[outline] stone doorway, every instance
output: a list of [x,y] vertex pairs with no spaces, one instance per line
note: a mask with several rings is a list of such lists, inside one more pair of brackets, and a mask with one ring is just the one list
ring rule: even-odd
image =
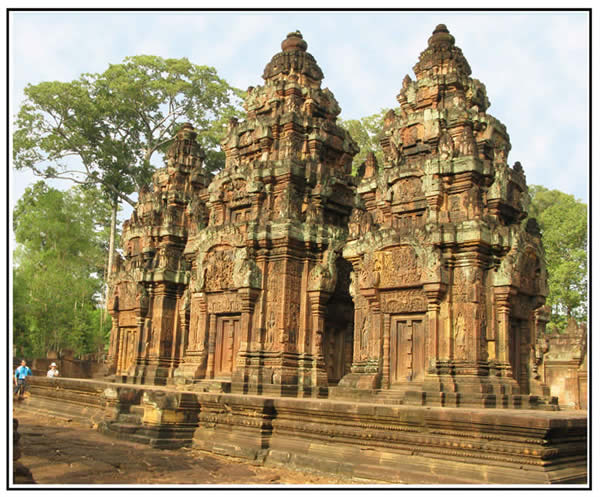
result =
[[524,320],[511,318],[510,323],[509,350],[509,361],[511,366],[513,377],[519,385],[521,394],[529,394],[528,376],[529,349],[527,342],[528,323]]
[[325,336],[323,344],[323,352],[329,386],[333,386],[337,385],[340,379],[350,371],[350,367],[352,363],[352,330],[347,329],[352,326],[349,322],[345,327],[339,327],[329,328]]
[[117,375],[128,375],[130,369],[134,364],[137,356],[136,352],[137,330],[135,327],[122,327],[120,330],[119,360],[117,366]]
[[219,315],[216,320],[215,360],[215,371],[214,376],[217,378],[231,378],[231,375],[235,369],[235,362],[240,346],[241,338],[240,315]]
[[350,372],[353,358],[354,303],[350,294],[351,275],[353,270],[352,265],[341,257],[336,260],[336,269],[337,277],[335,289],[332,296],[327,305],[327,315],[323,339],[323,354],[329,387],[337,385],[341,378]]
[[425,364],[425,343],[424,316],[419,314],[412,316],[392,316],[390,332],[390,380],[392,384],[401,384],[411,382],[421,382],[424,380]]

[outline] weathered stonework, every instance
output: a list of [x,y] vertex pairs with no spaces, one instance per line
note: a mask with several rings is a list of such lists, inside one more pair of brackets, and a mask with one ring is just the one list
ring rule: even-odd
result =
[[186,124],[178,132],[166,155],[167,166],[154,174],[152,188],[145,188],[139,192],[138,205],[130,220],[124,223],[122,238],[125,261],[117,260],[108,307],[113,320],[108,358],[109,372],[113,374],[140,382],[163,383],[174,373],[181,361],[181,351],[187,330],[186,317],[189,311],[189,268],[183,254],[189,234],[207,222],[200,196],[210,181],[202,167],[204,155],[196,141],[196,134],[191,125]]
[[371,404],[325,399],[307,399],[189,391],[186,386],[131,385],[80,379],[32,377],[30,387],[31,396],[27,401],[27,411],[59,416],[96,426],[106,435],[146,444],[158,448],[192,447],[217,454],[238,457],[260,464],[354,477],[362,483],[441,484],[585,484],[587,480],[587,459],[586,450],[587,416],[581,411],[557,412],[505,409],[484,409]]
[[336,397],[360,398],[381,396],[398,402],[431,405],[553,408],[548,390],[535,372],[535,350],[537,337],[543,334],[546,317],[542,311],[547,291],[543,251],[539,235],[532,223],[524,228],[528,198],[525,176],[519,162],[510,168],[505,160],[511,145],[504,125],[485,112],[489,105],[484,85],[470,76],[471,68],[444,25],[438,25],[414,68],[416,81],[406,76],[397,99],[401,106],[385,115],[381,141],[385,159],[381,167],[366,167],[357,189],[360,199],[351,216],[349,239],[342,256],[352,264],[355,276],[352,290],[355,306],[354,356],[351,370],[331,392]]
[[226,156],[226,167],[209,182],[202,172],[200,152],[194,148],[192,126],[182,128],[168,153],[168,167],[155,173],[153,190],[141,193],[137,210],[123,232],[126,260],[116,277],[110,307],[114,322],[110,357],[115,373],[133,382],[169,383],[196,383],[198,388],[282,395],[326,395],[329,382],[338,381],[350,366],[352,303],[348,290],[350,266],[340,257],[354,200],[351,162],[358,149],[346,131],[335,124],[340,108],[329,90],[320,88],[322,73],[299,33],[290,33],[263,73],[265,85],[249,89],[245,104],[247,119],[242,122],[232,120],[222,146]]
[[588,383],[587,328],[585,323],[579,325],[571,318],[564,333],[560,334],[546,335],[540,349],[543,356],[538,359],[540,364],[540,373],[549,387],[552,395],[558,398],[561,409],[579,409],[588,410]]
[[167,155],[167,167],[155,173],[153,188],[142,191],[136,211],[123,230],[125,260],[119,262],[108,307],[114,322],[108,363],[117,378],[133,383],[192,385],[197,390],[274,395],[312,396],[404,404],[446,406],[556,408],[541,377],[538,346],[548,317],[544,303],[547,292],[543,248],[534,219],[525,224],[528,196],[523,167],[505,162],[511,145],[504,125],[485,112],[489,106],[484,85],[470,76],[470,67],[444,25],[438,25],[415,66],[416,81],[407,76],[397,97],[400,107],[387,114],[382,131],[383,165],[370,153],[357,179],[349,175],[357,145],[335,121],[340,109],[330,90],[321,88],[322,73],[299,32],[289,34],[263,72],[264,85],[248,88],[245,121],[232,120],[222,144],[226,157],[225,168],[212,178],[205,174],[193,127],[187,123],[177,134]]
[[489,105],[483,84],[470,77],[470,68],[445,26],[439,25],[415,67],[416,81],[406,76],[398,98],[401,107],[387,114],[381,136],[385,159],[380,166],[371,152],[355,178],[349,174],[357,146],[335,120],[341,110],[330,91],[320,87],[323,75],[299,33],[290,33],[263,73],[264,85],[248,90],[245,121],[231,121],[223,145],[226,167],[213,178],[205,172],[192,125],[186,124],[177,133],[167,154],[167,166],[155,173],[152,187],[141,191],[137,208],[122,230],[124,258],[117,261],[108,305],[113,321],[108,361],[109,381],[32,377],[27,409],[90,423],[106,434],[163,448],[191,447],[269,464],[351,476],[378,483],[510,484],[587,483],[587,417],[584,411],[561,412],[547,387],[566,371],[561,404],[569,404],[576,375],[580,392],[587,372],[580,332],[546,340],[546,276],[539,228],[534,220],[525,221],[528,196],[523,168],[505,163],[510,144],[505,127],[486,112]]

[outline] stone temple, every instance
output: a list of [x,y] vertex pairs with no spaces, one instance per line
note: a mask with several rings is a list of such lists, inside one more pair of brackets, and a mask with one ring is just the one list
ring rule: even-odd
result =
[[187,446],[270,464],[348,475],[372,481],[411,483],[585,483],[587,479],[587,413],[562,410],[543,381],[548,343],[543,333],[549,317],[543,246],[536,221],[527,217],[528,193],[523,166],[506,162],[511,143],[504,125],[487,113],[489,105],[484,84],[472,78],[470,66],[445,26],[438,25],[414,68],[415,80],[406,75],[397,98],[400,105],[385,116],[380,135],[384,158],[379,165],[372,152],[353,175],[352,162],[359,147],[335,121],[341,110],[330,89],[320,87],[324,76],[299,32],[290,33],[265,68],[263,85],[248,88],[244,121],[231,120],[221,146],[226,156],[225,168],[214,176],[206,172],[193,124],[184,124],[177,132],[166,155],[166,167],[155,172],[152,185],[140,191],[137,207],[122,229],[123,257],[117,260],[108,305],[113,321],[108,359],[109,375],[103,381],[62,378],[33,378],[30,407],[92,421],[106,434],[169,448]]
[[140,192],[138,207],[122,232],[125,258],[114,280],[110,309],[114,321],[109,359],[115,375],[130,383],[191,384],[202,390],[293,396],[325,396],[435,405],[476,405],[500,407],[550,406],[549,392],[537,375],[535,347],[547,321],[545,261],[536,222],[524,224],[529,196],[522,166],[506,164],[510,143],[505,126],[486,112],[489,105],[484,85],[471,77],[470,66],[444,25],[438,25],[414,68],[416,79],[406,76],[397,99],[400,105],[386,115],[381,135],[384,164],[376,164],[372,155],[354,177],[350,165],[359,148],[345,130],[335,123],[341,109],[330,90],[321,88],[323,74],[299,32],[289,34],[263,72],[264,86],[250,87],[245,104],[246,120],[230,122],[222,147],[226,155],[226,167],[212,179],[203,169],[203,153],[195,142],[196,131],[188,123],[179,130],[167,154],[167,167],[156,172],[152,188]]

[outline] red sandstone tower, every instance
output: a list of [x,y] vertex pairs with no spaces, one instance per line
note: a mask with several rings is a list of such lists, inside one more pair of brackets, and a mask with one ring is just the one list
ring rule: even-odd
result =
[[206,214],[198,199],[210,180],[203,169],[204,154],[196,142],[196,133],[190,124],[184,124],[177,133],[166,155],[166,167],[155,172],[151,186],[140,191],[137,207],[130,220],[124,223],[122,238],[125,260],[119,260],[115,268],[108,308],[113,320],[108,358],[109,372],[130,382],[145,383],[165,383],[180,363],[182,346],[186,338],[189,309],[189,297],[187,291],[189,272],[183,253],[189,234],[206,224]]
[[352,293],[355,307],[353,367],[334,390],[334,396],[381,397],[389,401],[432,405],[510,407],[546,405],[549,390],[537,380],[535,360],[536,339],[544,330],[547,314],[544,304],[547,292],[543,250],[534,219],[524,226],[529,198],[523,169],[518,162],[510,168],[506,160],[511,145],[504,125],[485,112],[489,106],[484,85],[470,76],[472,70],[445,25],[438,25],[414,68],[416,82],[406,75],[397,99],[401,107],[386,114],[381,143],[385,159],[381,168],[369,167],[357,188],[361,201],[353,212],[349,240],[342,253],[352,263],[355,275]]
[[397,97],[400,107],[387,113],[382,131],[383,164],[378,165],[372,153],[356,179],[350,175],[352,159],[359,149],[349,135],[335,123],[340,108],[329,90],[320,88],[323,74],[299,32],[290,33],[263,72],[264,85],[247,89],[245,121],[232,120],[222,144],[227,159],[224,169],[212,178],[204,172],[192,125],[185,125],[177,134],[167,156],[167,167],[156,172],[152,189],[141,191],[139,205],[122,233],[127,258],[116,273],[110,306],[113,322],[109,362],[115,375],[129,382],[186,384],[191,389],[276,395],[327,396],[382,402],[426,405],[552,408],[547,387],[540,380],[536,347],[547,322],[545,263],[536,221],[525,222],[529,197],[522,166],[506,164],[510,145],[505,126],[486,112],[489,105],[484,85],[472,77],[469,65],[444,25],[438,25],[415,66],[416,81],[407,76]]
[[[181,167],[167,185],[164,169],[156,173],[154,190],[146,195],[153,199],[152,212],[164,217],[168,213],[177,222],[159,225],[142,213],[145,195],[123,235],[127,247],[133,246],[117,282],[111,306],[115,324],[110,355],[118,375],[125,375],[128,381],[193,383],[199,389],[294,395],[326,395],[329,383],[336,383],[351,367],[352,303],[348,290],[350,266],[341,256],[354,199],[351,161],[359,149],[346,131],[335,124],[340,108],[330,91],[320,87],[323,74],[298,31],[282,41],[282,51],[274,56],[264,70],[265,85],[249,89],[246,101],[247,118],[244,122],[231,121],[222,147],[226,155],[226,166],[208,185],[199,161],[191,160],[198,169],[194,175]],[[129,283],[125,275],[138,264],[139,254],[145,254],[152,270],[136,274]],[[140,219],[145,231],[152,234],[143,239],[133,227]],[[131,295],[130,302],[124,307],[126,287]],[[170,263],[171,274],[159,270]],[[136,307],[134,295],[144,303]]]

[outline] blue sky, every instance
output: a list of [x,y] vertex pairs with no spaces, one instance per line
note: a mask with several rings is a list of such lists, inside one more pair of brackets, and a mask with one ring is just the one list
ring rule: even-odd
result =
[[[131,55],[150,54],[165,57],[186,57],[195,63],[215,67],[220,76],[242,89],[262,83],[262,71],[288,32],[299,29],[325,75],[323,85],[333,92],[341,106],[343,119],[358,118],[398,105],[395,99],[406,73],[414,76],[412,69],[436,24],[445,23],[470,64],[473,77],[485,83],[491,105],[488,111],[507,126],[512,145],[509,162],[521,161],[528,182],[567,192],[587,202],[589,174],[588,140],[589,126],[589,37],[587,12],[414,12],[398,11],[376,12],[276,12],[197,12],[12,12],[10,29],[10,114],[14,115],[22,101],[24,86],[50,80],[71,81],[84,72],[99,72]],[[10,208],[36,178],[28,173],[13,172]]]

